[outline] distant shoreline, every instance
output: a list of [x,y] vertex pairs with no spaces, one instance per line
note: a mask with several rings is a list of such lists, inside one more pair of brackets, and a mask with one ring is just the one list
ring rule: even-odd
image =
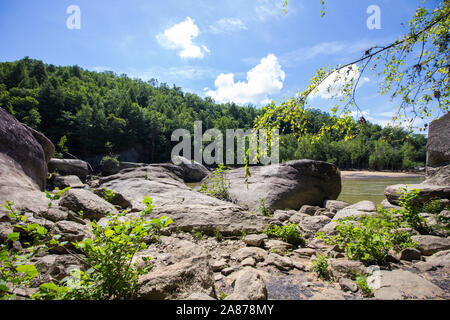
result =
[[385,179],[398,178],[413,178],[417,177],[418,178],[425,177],[425,173],[417,172],[407,172],[373,171],[352,171],[342,170],[341,175],[342,179],[382,179],[387,178]]

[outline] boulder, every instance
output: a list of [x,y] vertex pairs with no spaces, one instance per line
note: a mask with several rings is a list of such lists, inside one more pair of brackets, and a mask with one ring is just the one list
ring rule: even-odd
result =
[[199,163],[193,160],[189,160],[184,157],[180,156],[176,156],[173,163],[181,167],[183,171],[183,177],[185,182],[199,182],[211,173],[206,167]]
[[290,258],[273,253],[270,253],[266,259],[266,263],[269,265],[273,265],[278,268],[278,269],[283,271],[287,271],[293,268],[293,262]]
[[324,207],[327,209],[333,210],[333,209],[338,211],[345,208],[346,206],[347,208],[350,204],[346,202],[337,200],[326,200],[324,203]]
[[311,216],[315,215],[315,214],[320,208],[321,207],[317,206],[304,205],[300,208],[299,213],[306,214]]
[[60,159],[52,158],[48,164],[48,168],[50,173],[56,172],[62,175],[73,175],[77,176],[81,179],[84,180],[90,172],[90,168],[87,162],[81,160],[75,159]]
[[433,167],[440,166],[450,163],[450,112],[445,115],[431,122],[429,128],[428,134],[427,151],[427,167]]
[[118,213],[117,209],[110,203],[91,192],[87,190],[83,189],[68,189],[64,194],[59,203],[60,207],[64,207],[78,214],[82,211],[83,213],[83,217],[90,219],[98,220],[104,217],[109,213],[114,214]]
[[419,269],[421,272],[432,271],[438,269],[443,268],[447,273],[450,272],[450,250],[446,250],[444,251],[440,251],[436,253],[431,256],[426,258],[426,261],[420,262],[416,264],[415,263],[415,267]]
[[29,206],[41,204],[42,197],[38,194],[44,190],[46,185],[47,165],[48,160],[54,152],[54,146],[45,136],[34,130],[22,124],[0,107],[0,201],[2,205],[7,200],[14,201],[18,204],[31,204]]
[[265,260],[267,256],[267,252],[263,249],[256,247],[244,247],[232,253],[231,257],[236,260],[241,261],[249,257],[253,258],[257,261],[261,261]]
[[347,207],[339,211],[338,212],[333,218],[333,220],[346,219],[344,218],[351,217],[356,219],[367,216],[376,215],[377,213],[377,209],[376,204],[370,201],[362,201]]
[[418,248],[423,255],[428,256],[432,255],[437,252],[446,250],[450,248],[450,238],[444,238],[436,236],[428,235],[418,235],[410,237],[412,241],[418,244]]
[[266,234],[251,234],[253,235],[248,235],[243,239],[244,243],[248,246],[260,247],[263,243],[268,237]]
[[193,292],[205,294],[215,299],[216,296],[214,284],[214,276],[213,271],[209,262],[210,255],[201,255],[184,259],[168,266],[156,266],[147,274],[140,277],[138,284],[139,288],[137,294],[137,299],[146,300],[174,300],[187,299]]
[[117,174],[100,179],[100,188],[112,189],[115,193],[119,193],[131,201],[133,211],[138,211],[144,208],[142,201],[148,194],[153,200],[154,207],[151,217],[169,216],[174,222],[168,227],[168,231],[179,230],[191,232],[193,228],[211,236],[218,230],[223,236],[240,235],[244,232],[248,234],[262,233],[269,221],[270,218],[254,215],[235,204],[217,199],[195,191],[187,187],[179,174],[180,170],[177,166],[156,164],[140,168],[124,170]]
[[420,260],[421,258],[421,251],[415,248],[404,248],[400,253],[400,260],[411,261],[416,260]]
[[430,167],[427,167],[427,175],[426,180],[422,183],[427,184],[442,186],[449,186],[450,184],[450,165],[447,165],[443,166],[434,168]]
[[384,193],[386,197],[390,203],[395,205],[399,205],[400,199],[404,192],[403,189],[411,190],[418,189],[420,190],[419,197],[420,201],[423,203],[433,199],[450,198],[450,185],[443,186],[421,183],[423,184],[415,184],[409,185],[401,184],[389,186],[385,189]]
[[[338,197],[341,191],[341,181],[340,172],[336,166],[325,162],[309,160],[294,160],[278,165],[251,167],[249,169],[251,174],[248,180],[248,187],[245,182],[245,172],[244,168],[232,169],[229,173],[227,177],[230,182],[229,195],[232,201],[237,204],[246,207],[250,210],[257,211],[260,205],[260,200],[264,199],[265,207],[272,212],[278,209],[284,210],[287,208],[296,210],[300,209],[303,205],[313,205],[318,206],[322,205],[324,201],[330,199],[334,200]],[[208,177],[201,182],[209,184]]]
[[234,283],[234,288],[233,293],[225,298],[225,300],[267,300],[267,291],[266,284],[264,280],[260,274],[255,268],[247,267],[240,272],[236,279]]
[[309,237],[313,236],[322,228],[326,225],[331,222],[331,218],[324,216],[314,216],[310,217],[305,217],[301,222],[299,226],[302,231],[305,232],[305,236]]
[[354,279],[359,273],[363,274],[367,274],[366,268],[361,261],[357,261],[342,259],[333,259],[329,261],[329,271],[331,276],[336,280],[343,278]]
[[81,181],[79,177],[74,175],[69,175],[71,176],[60,176],[56,177],[53,179],[53,183],[54,187],[56,187],[60,189],[63,189],[68,187],[75,188],[84,188],[85,186]]
[[409,271],[399,269],[391,271],[382,270],[368,277],[367,281],[369,286],[373,291],[375,299],[386,300],[403,300],[408,299],[412,300],[435,299],[443,299],[446,293],[439,287],[418,275]]
[[125,169],[130,169],[142,167],[146,165],[146,164],[141,163],[125,162],[117,162],[113,160],[108,159],[101,162],[100,167],[100,172],[103,176],[107,176],[115,174]]

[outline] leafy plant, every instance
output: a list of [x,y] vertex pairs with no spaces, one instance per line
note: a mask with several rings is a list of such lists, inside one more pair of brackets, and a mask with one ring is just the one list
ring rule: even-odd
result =
[[111,202],[115,197],[116,196],[113,190],[105,188],[104,187],[102,195],[103,199],[104,199],[109,202]]
[[329,280],[330,277],[328,267],[329,269],[328,259],[326,255],[317,255],[313,261],[312,260],[313,271],[317,274],[319,278],[325,280]]
[[213,172],[213,176],[209,178],[212,182],[207,185],[202,183],[200,191],[219,199],[228,200],[229,198],[229,194],[228,190],[230,186],[230,181],[226,178],[229,171],[222,163]]
[[402,214],[404,220],[413,228],[420,232],[429,232],[430,229],[426,221],[423,217],[418,214],[421,213],[423,207],[420,201],[420,189],[409,190],[403,187],[399,193],[403,193],[400,199],[399,204],[404,209],[399,212]]
[[55,188],[54,192],[56,193],[54,194],[51,193],[46,190],[45,191],[46,198],[47,198],[51,201],[48,203],[48,207],[50,207],[52,206],[52,202],[56,200],[59,200],[61,197],[67,190],[71,189],[71,187],[67,187],[59,191],[59,188]]
[[262,198],[260,200],[259,198],[260,205],[258,209],[259,213],[264,216],[271,217],[272,215],[270,211],[270,210],[265,207],[265,200],[266,199]]
[[286,226],[270,225],[267,226],[264,231],[269,237],[282,239],[284,241],[294,245],[299,245],[303,246],[306,242],[303,236],[298,229],[298,225],[294,223]]
[[372,295],[372,290],[368,284],[367,281],[367,276],[364,275],[360,273],[357,276],[356,274],[355,282],[360,289],[367,295]]
[[192,235],[194,239],[199,240],[205,240],[207,238],[205,234],[201,231],[197,231],[194,227],[192,230]]

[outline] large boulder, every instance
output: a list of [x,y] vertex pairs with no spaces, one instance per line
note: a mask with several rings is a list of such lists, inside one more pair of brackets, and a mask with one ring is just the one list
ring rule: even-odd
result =
[[61,159],[53,158],[49,161],[48,166],[49,172],[56,172],[62,175],[73,175],[77,176],[81,179],[84,180],[90,172],[90,168],[87,162],[77,159]]
[[47,206],[47,200],[42,192],[45,188],[46,184],[47,168],[47,162],[54,152],[54,146],[45,136],[30,128],[22,124],[0,107],[0,211],[3,210],[3,204],[7,201],[15,201],[17,209],[30,208],[38,210]]
[[438,252],[450,249],[450,238],[446,238],[430,235],[418,235],[413,237],[412,235],[411,240],[417,243],[419,249],[423,255],[428,256],[432,255]]
[[[257,212],[261,204],[261,199],[264,199],[264,205],[268,210],[273,211],[279,209],[283,210],[287,208],[298,210],[304,205],[322,206],[325,200],[336,200],[341,191],[341,181],[340,172],[336,166],[325,162],[309,160],[294,160],[278,165],[274,165],[259,167],[250,167],[249,169],[251,174],[248,180],[248,186],[245,182],[245,172],[244,168],[232,169],[227,176],[230,182],[229,195],[233,202]],[[206,177],[203,182],[210,183]]]
[[176,156],[174,160],[175,164],[180,166],[183,170],[184,176],[184,182],[199,182],[211,173],[206,167],[199,163],[193,160],[186,159],[185,157],[180,156]]
[[341,210],[337,212],[337,213],[333,218],[333,220],[337,220],[344,219],[350,217],[357,219],[367,216],[376,215],[377,213],[377,207],[374,203],[370,201],[364,200],[352,205],[348,206]]
[[435,167],[445,165],[450,163],[450,113],[448,113],[440,118],[431,122],[429,127],[427,149],[427,167]]
[[450,186],[450,165],[447,165],[443,166],[434,168],[428,167],[427,170],[427,177],[425,181],[422,183],[427,184],[441,186]]
[[399,205],[400,199],[404,193],[404,189],[409,190],[420,189],[419,198],[422,203],[433,199],[440,199],[445,198],[450,199],[450,185],[443,186],[421,183],[423,184],[415,184],[409,185],[401,184],[389,186],[385,189],[384,193],[387,199],[390,203],[395,205]]
[[130,169],[137,168],[145,166],[146,165],[142,163],[124,162],[118,162],[113,160],[107,159],[109,160],[105,160],[100,163],[100,171],[103,176],[107,176],[115,174],[125,169]]
[[382,300],[400,300],[411,299],[415,300],[428,299],[443,299],[445,296],[445,292],[439,287],[431,282],[412,272],[398,269],[399,270],[390,271],[382,270],[375,273],[367,279],[368,285],[373,289],[375,298]]
[[112,189],[115,193],[119,193],[131,201],[133,211],[143,210],[144,206],[142,200],[149,195],[153,200],[154,207],[151,217],[169,216],[174,222],[168,227],[169,231],[177,229],[189,232],[193,229],[211,235],[217,230],[224,235],[240,235],[244,232],[249,233],[262,233],[269,220],[265,217],[257,216],[232,203],[223,201],[192,190],[184,184],[179,167],[172,165],[154,165],[139,168],[124,170],[117,174],[100,179],[100,188]]

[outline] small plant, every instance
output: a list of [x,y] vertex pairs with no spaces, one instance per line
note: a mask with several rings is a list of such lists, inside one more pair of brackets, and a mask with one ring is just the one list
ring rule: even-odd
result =
[[120,164],[120,162],[118,160],[119,155],[118,154],[114,154],[113,151],[114,146],[113,145],[110,141],[107,141],[105,144],[105,149],[107,150],[107,154],[103,157],[100,163],[102,165],[106,162],[110,161],[114,163],[114,165],[118,167]]
[[200,241],[201,240],[206,240],[207,237],[206,236],[203,232],[195,230],[197,229],[195,228],[192,229],[192,234],[193,238]]
[[217,227],[214,232],[214,236],[217,241],[220,242],[223,240],[223,236],[219,229]]
[[270,211],[270,210],[265,207],[265,200],[266,199],[262,198],[260,200],[259,198],[260,205],[258,209],[259,213],[264,216],[270,217],[273,216]]
[[56,151],[54,155],[55,158],[63,158],[64,154],[68,152],[68,149],[66,145],[67,141],[67,137],[65,135],[63,136],[62,136],[56,146]]
[[230,182],[227,178],[228,171],[222,163],[213,172],[213,176],[209,178],[212,182],[208,185],[204,184],[201,185],[200,191],[216,198],[224,200],[229,200],[229,194],[228,190],[230,186]]
[[115,197],[116,196],[113,190],[105,188],[104,187],[102,195],[103,199],[104,199],[109,202],[111,202]]
[[49,193],[51,192],[45,191],[46,198],[47,198],[51,201],[48,203],[48,207],[50,207],[52,206],[52,202],[56,200],[59,200],[62,196],[67,190],[71,189],[71,187],[68,187],[61,190],[58,189],[60,188],[55,188],[54,193],[54,194]]
[[225,300],[225,297],[226,299],[228,295],[224,292],[223,291],[219,291],[219,292],[218,296],[219,300]]
[[313,271],[317,274],[319,278],[325,280],[329,280],[330,277],[328,268],[329,268],[328,260],[327,256],[323,255],[317,255],[313,261],[312,260]]
[[400,199],[399,203],[402,208],[401,213],[405,221],[413,228],[422,233],[427,233],[430,229],[425,219],[418,214],[422,211],[423,207],[420,202],[419,196],[420,192],[420,189],[409,190],[406,188],[404,188],[399,192],[403,194]]
[[298,229],[298,225],[294,223],[287,226],[268,225],[264,231],[269,237],[275,238],[279,238],[286,242],[291,243],[289,244],[304,246],[306,242],[303,236]]
[[369,296],[372,295],[373,292],[367,282],[367,276],[364,275],[360,273],[358,274],[357,274],[355,278],[355,282],[360,289],[361,289],[363,293]]

